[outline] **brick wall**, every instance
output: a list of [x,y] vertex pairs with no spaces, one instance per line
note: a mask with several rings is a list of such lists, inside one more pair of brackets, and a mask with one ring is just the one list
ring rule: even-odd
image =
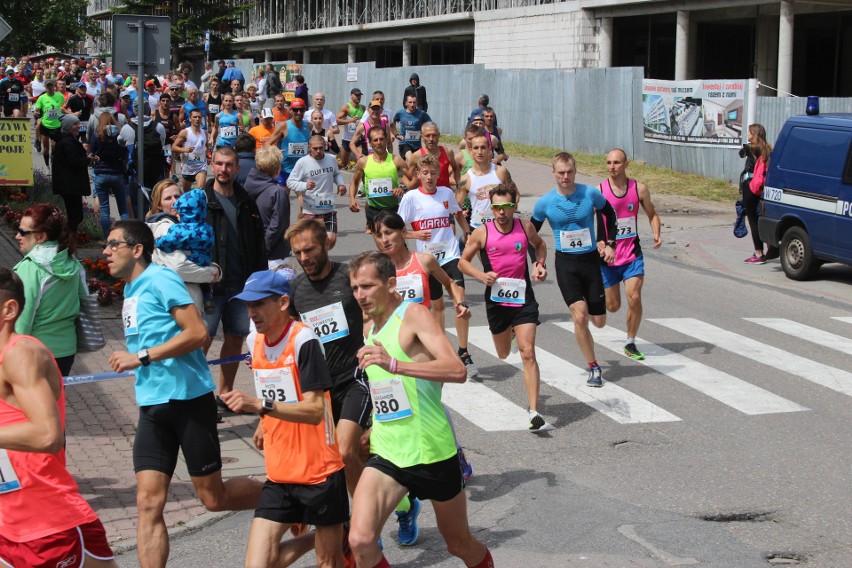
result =
[[554,4],[476,12],[475,19],[474,62],[490,68],[597,68],[599,61],[599,51],[598,47],[599,25],[590,13],[580,9],[576,0]]

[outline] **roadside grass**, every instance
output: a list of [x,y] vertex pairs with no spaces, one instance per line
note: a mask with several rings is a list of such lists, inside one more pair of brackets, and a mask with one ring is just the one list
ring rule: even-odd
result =
[[[638,179],[647,185],[653,194],[688,196],[710,201],[731,203],[738,198],[738,187],[723,180],[712,179],[697,175],[678,172],[667,168],[652,166],[639,162],[631,162],[629,166],[630,177]],[[504,146],[509,156],[546,164],[550,164],[553,156],[561,150],[542,146],[531,146],[505,141]],[[607,177],[604,155],[573,153],[577,162],[577,168],[580,173],[602,177]],[[461,137],[442,135],[442,142],[458,147]],[[507,164],[511,171],[512,163],[511,158]]]

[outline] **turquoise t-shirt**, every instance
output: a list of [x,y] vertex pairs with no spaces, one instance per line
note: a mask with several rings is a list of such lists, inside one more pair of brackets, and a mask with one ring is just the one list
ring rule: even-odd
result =
[[[133,353],[163,344],[182,331],[169,310],[175,307],[194,304],[181,278],[171,269],[151,264],[140,276],[125,286],[125,298],[122,311],[122,320],[128,353]],[[182,356],[153,362],[148,366],[140,366],[134,371],[136,375],[135,386],[137,405],[146,406],[165,403],[171,400],[190,400],[213,391],[214,387],[212,377],[201,349],[196,349]]]
[[534,221],[541,222],[548,221],[554,233],[556,250],[567,254],[582,254],[596,250],[595,211],[603,208],[607,202],[599,190],[591,186],[577,183],[573,194],[569,196],[560,195],[556,187],[539,198],[534,207],[532,217]]

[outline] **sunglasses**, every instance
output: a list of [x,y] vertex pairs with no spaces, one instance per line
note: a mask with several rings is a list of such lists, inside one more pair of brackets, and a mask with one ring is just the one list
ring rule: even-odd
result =
[[26,230],[19,227],[21,226],[16,226],[16,233],[24,237],[34,233],[40,232],[41,231],[33,230]]
[[494,210],[502,210],[506,211],[512,208],[516,205],[514,202],[505,202],[507,203],[497,204],[491,204],[491,209]]
[[110,248],[112,251],[116,251],[122,245],[132,246],[131,244],[125,241],[110,240],[106,242],[106,247]]

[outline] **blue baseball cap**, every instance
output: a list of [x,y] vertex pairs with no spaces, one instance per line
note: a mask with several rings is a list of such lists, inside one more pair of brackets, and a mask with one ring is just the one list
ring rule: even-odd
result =
[[239,294],[231,298],[231,300],[256,301],[272,296],[291,295],[291,290],[288,279],[282,273],[270,270],[254,272],[246,282],[243,291]]

